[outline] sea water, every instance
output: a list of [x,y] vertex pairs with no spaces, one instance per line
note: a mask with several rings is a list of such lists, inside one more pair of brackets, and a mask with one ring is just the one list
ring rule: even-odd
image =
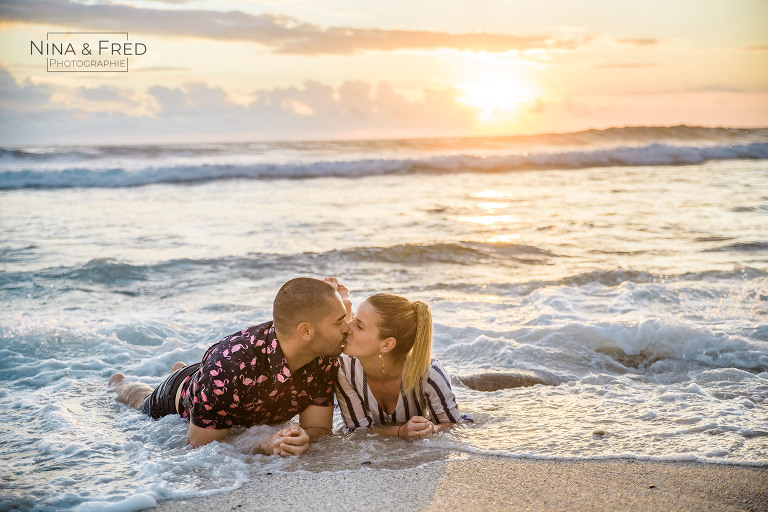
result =
[[[349,471],[367,464],[406,467],[483,452],[507,457],[672,460],[768,465],[768,131],[679,127],[617,129],[566,134],[489,138],[126,146],[6,147],[0,150],[0,450],[0,509],[138,510],[166,499],[199,496],[231,489],[270,471]],[[185,447],[186,422],[174,416],[154,421],[117,402],[105,383],[115,371],[157,386],[175,361],[198,362],[206,348],[227,334],[270,319],[272,298],[283,281],[299,275],[338,278],[351,289],[354,304],[377,292],[394,292],[430,303],[435,321],[434,353],[451,375],[461,409],[476,421],[415,443],[358,432],[345,434],[337,410],[334,436],[316,442],[306,456],[287,459],[248,454],[245,446],[269,432],[269,427],[250,428],[234,444],[216,443],[194,450]],[[479,375],[516,372],[534,376],[544,384],[477,392],[459,381]]]

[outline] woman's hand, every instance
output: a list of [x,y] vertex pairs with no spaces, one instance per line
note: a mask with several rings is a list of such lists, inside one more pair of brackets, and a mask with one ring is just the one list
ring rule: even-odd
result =
[[415,416],[407,420],[409,421],[398,428],[398,437],[411,440],[424,438],[436,433],[438,431],[437,427],[424,417],[420,416]]
[[347,320],[350,322],[353,316],[352,309],[352,304],[348,288],[342,284],[338,282],[337,278],[333,277],[328,277],[324,279],[324,281],[334,287],[334,288],[339,294],[346,309],[347,313]]

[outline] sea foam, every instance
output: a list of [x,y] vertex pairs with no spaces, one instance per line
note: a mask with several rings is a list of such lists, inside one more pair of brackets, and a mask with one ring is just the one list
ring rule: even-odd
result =
[[68,163],[64,168],[30,169],[27,163],[4,165],[7,170],[0,171],[0,189],[51,188],[109,188],[132,187],[153,184],[189,184],[232,179],[266,180],[279,179],[303,179],[329,177],[349,178],[393,174],[444,173],[487,173],[547,169],[580,169],[594,167],[674,166],[700,164],[711,160],[768,159],[768,142],[755,142],[747,144],[701,146],[680,146],[656,143],[638,147],[621,146],[608,149],[559,151],[550,150],[537,153],[519,153],[491,156],[468,154],[399,159],[391,158],[233,164],[211,162],[197,165],[189,163],[154,166],[148,162],[134,169],[116,167],[101,168],[98,162],[82,168]]

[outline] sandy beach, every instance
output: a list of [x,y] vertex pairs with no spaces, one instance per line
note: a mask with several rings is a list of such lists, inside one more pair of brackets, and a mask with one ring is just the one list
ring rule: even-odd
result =
[[409,469],[390,469],[381,465],[366,464],[359,470],[323,473],[299,472],[266,475],[263,480],[253,481],[232,492],[194,499],[162,502],[153,510],[165,512],[298,510],[373,511],[409,510],[428,511],[458,510],[485,511],[583,511],[606,510],[661,511],[768,511],[768,467],[758,467],[680,462],[650,462],[627,460],[581,461],[549,461],[480,456],[471,456],[464,459],[430,464]]

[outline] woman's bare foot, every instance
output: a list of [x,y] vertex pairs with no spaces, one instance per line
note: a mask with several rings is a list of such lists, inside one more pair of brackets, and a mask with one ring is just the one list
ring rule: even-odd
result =
[[186,363],[182,362],[176,362],[172,367],[172,373],[175,372],[184,367],[187,366]]
[[128,383],[124,382],[125,375],[121,373],[117,373],[110,378],[108,384],[110,388],[114,389],[117,394],[118,401],[139,409],[143,403],[144,399],[153,392],[153,388],[146,384],[139,382]]

